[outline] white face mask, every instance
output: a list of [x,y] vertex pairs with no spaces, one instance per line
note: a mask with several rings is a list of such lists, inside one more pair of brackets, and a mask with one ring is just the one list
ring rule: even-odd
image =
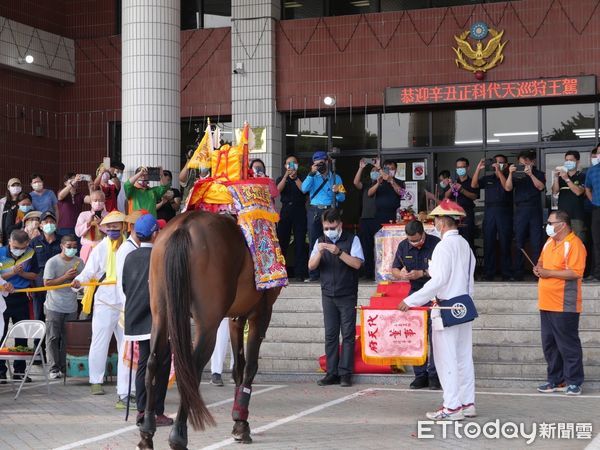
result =
[[591,159],[591,163],[593,167],[594,166],[596,165],[600,162],[600,158],[595,157]]
[[13,195],[18,195],[22,190],[21,186],[10,186],[9,189],[10,194]]
[[105,203],[104,202],[94,201],[91,205],[91,209],[94,211],[101,211],[104,209],[105,205]]
[[549,224],[547,224],[545,229],[546,233],[549,237],[552,237],[556,235],[556,232],[553,225]]
[[337,229],[333,230],[324,230],[324,233],[327,238],[334,242],[338,240],[341,235],[341,230]]
[[37,183],[32,183],[31,185],[34,191],[39,191],[43,190],[43,183],[41,182],[35,182]]
[[15,256],[19,257],[25,253],[26,251],[26,249],[12,249],[11,247],[11,253]]

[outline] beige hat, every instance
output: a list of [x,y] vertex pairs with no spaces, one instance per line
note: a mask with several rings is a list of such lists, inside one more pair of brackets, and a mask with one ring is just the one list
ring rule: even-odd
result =
[[9,188],[14,184],[22,184],[20,180],[17,178],[12,178],[8,181],[7,186]]
[[455,216],[453,217],[462,216],[467,216],[463,208],[455,202],[448,199],[444,199],[432,212],[431,210],[430,216]]
[[23,220],[24,222],[31,219],[36,219],[40,220],[41,218],[41,212],[39,211],[30,211],[24,216]]
[[125,222],[126,216],[122,213],[116,210],[115,210],[106,215],[103,219],[100,225],[102,226],[105,225],[112,223],[120,223]]

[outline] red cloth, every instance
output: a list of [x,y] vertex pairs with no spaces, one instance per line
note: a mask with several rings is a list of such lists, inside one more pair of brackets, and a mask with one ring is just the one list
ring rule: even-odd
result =
[[118,209],[117,204],[118,192],[115,185],[109,184],[101,185],[101,188],[105,195],[105,208],[107,212],[111,212]]

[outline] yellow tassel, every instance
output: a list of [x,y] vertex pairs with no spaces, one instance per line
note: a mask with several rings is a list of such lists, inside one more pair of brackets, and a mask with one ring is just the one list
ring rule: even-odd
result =
[[[90,314],[91,313],[92,305],[93,298],[95,290],[95,286],[89,286],[84,289],[84,295],[82,301],[82,312],[86,314]],[[90,280],[94,282],[97,280]]]

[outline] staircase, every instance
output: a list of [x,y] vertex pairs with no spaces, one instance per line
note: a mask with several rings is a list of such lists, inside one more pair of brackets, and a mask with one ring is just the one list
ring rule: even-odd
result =
[[[473,324],[473,351],[477,384],[480,387],[530,387],[546,379],[546,365],[541,347],[539,312],[537,308],[537,286],[533,283],[490,283],[483,282],[475,284],[475,300],[480,316]],[[324,336],[320,289],[318,284],[306,284],[296,283],[285,289],[275,305],[270,327],[266,339],[262,344],[259,365],[259,376],[262,380],[303,379],[316,379],[319,375],[318,357],[324,353]],[[583,310],[580,322],[580,336],[583,348],[586,387],[600,387],[600,285],[583,285]],[[359,305],[366,305],[376,286],[372,283],[359,285]],[[363,377],[368,382],[397,383],[399,375]],[[413,372],[409,369],[407,374],[399,377],[411,378]]]

